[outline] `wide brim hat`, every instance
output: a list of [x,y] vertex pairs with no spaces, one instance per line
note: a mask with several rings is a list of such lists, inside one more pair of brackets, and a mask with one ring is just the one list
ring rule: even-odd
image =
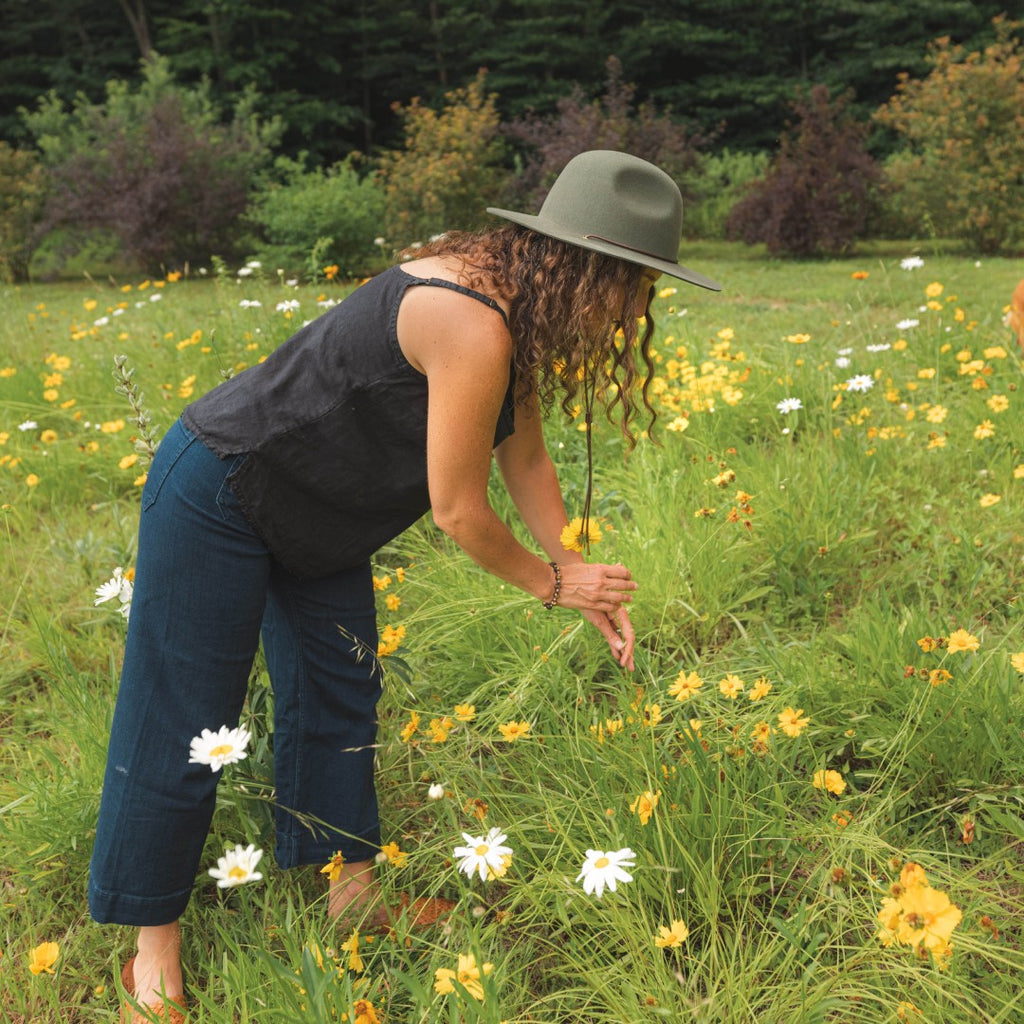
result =
[[721,284],[677,262],[682,233],[683,202],[679,188],[668,174],[649,162],[626,153],[603,150],[583,152],[572,159],[555,180],[537,215],[488,207],[488,212],[544,235],[649,268],[706,289],[721,291]]

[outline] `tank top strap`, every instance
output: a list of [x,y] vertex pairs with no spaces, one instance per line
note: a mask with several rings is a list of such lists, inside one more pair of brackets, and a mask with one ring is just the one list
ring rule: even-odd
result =
[[454,282],[443,279],[431,277],[432,278],[419,278],[417,282],[428,286],[441,287],[455,291],[478,300],[496,311],[501,315],[506,327],[509,327],[508,317],[503,309],[495,300],[488,296]]

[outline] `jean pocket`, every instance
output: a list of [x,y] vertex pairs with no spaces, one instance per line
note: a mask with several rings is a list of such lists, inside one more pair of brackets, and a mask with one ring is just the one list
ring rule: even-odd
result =
[[195,435],[178,420],[168,431],[158,448],[147,476],[142,495],[142,510],[147,510],[154,504],[167,477],[174,466],[187,449],[196,441]]
[[233,457],[228,463],[224,478],[216,497],[216,503],[224,519],[237,518],[248,525],[248,521],[245,515],[242,503],[231,485],[231,479],[250,457],[250,453],[243,453]]

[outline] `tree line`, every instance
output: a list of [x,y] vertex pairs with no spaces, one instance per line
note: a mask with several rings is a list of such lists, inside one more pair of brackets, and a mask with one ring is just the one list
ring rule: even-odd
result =
[[[992,20],[1005,6],[1004,0],[612,0],[399,0],[386,4],[296,0],[6,0],[0,7],[0,139],[21,146],[29,137],[19,112],[51,90],[68,103],[79,93],[98,103],[111,79],[138,80],[141,60],[163,55],[176,79],[186,84],[207,80],[213,103],[229,109],[255,84],[259,116],[282,123],[281,152],[326,166],[356,151],[371,153],[397,145],[402,127],[393,107],[416,98],[436,108],[450,89],[465,85],[484,66],[503,120],[550,113],[575,85],[591,98],[601,94],[607,58],[616,56],[640,103],[651,103],[732,150],[752,152],[776,146],[798,85],[824,84],[834,93],[853,91],[853,112],[865,116],[892,95],[900,72],[924,74],[926,43],[943,35],[973,51],[992,40]],[[892,142],[879,130],[872,143],[880,151]]]

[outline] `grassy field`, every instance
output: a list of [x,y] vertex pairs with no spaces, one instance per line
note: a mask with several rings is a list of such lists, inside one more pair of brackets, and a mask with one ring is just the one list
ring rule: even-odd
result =
[[[595,510],[603,533],[592,557],[628,564],[641,585],[632,613],[638,636],[637,671],[623,675],[574,613],[544,608],[474,567],[425,519],[377,557],[386,687],[380,714],[378,774],[385,840],[380,873],[389,898],[441,895],[458,902],[445,928],[375,937],[336,934],[325,920],[323,878],[315,869],[283,873],[272,863],[271,684],[258,662],[244,719],[254,736],[246,759],[225,769],[212,833],[183,928],[192,1021],[512,1022],[1014,1022],[1024,1018],[1024,637],[1020,619],[1024,483],[1021,355],[1002,318],[1022,265],[882,246],[845,261],[785,264],[741,248],[703,246],[682,259],[725,283],[721,295],[666,284],[656,303],[659,427],[628,456],[615,426],[597,421]],[[125,628],[116,600],[94,605],[95,589],[132,564],[146,433],[159,438],[188,401],[267,353],[347,286],[296,287],[262,267],[171,280],[101,280],[5,289],[0,299],[0,1018],[14,1022],[116,1021],[116,973],[133,946],[131,930],[90,923],[84,888]],[[586,477],[580,424],[552,414],[547,433],[572,515],[579,514]],[[205,871],[237,843],[265,848],[261,881],[221,891]],[[462,873],[453,849],[498,828],[512,853],[488,882]],[[597,897],[580,880],[585,858],[629,849],[628,880]],[[142,400],[118,393],[114,357],[120,355]],[[496,484],[492,501],[513,520],[508,501]]]

